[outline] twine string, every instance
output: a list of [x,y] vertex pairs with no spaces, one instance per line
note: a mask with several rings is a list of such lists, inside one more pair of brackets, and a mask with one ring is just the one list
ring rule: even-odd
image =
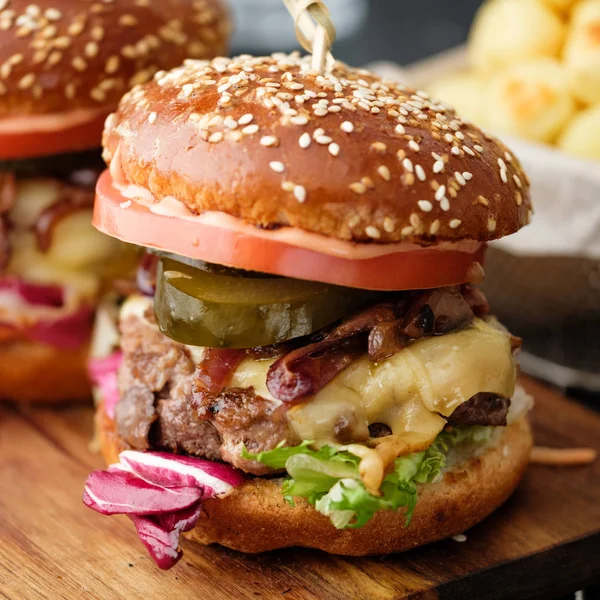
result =
[[298,41],[305,50],[312,54],[312,69],[321,73],[332,65],[334,61],[330,51],[336,36],[336,31],[331,19],[329,10],[322,0],[283,0],[286,7],[294,19],[295,30]]

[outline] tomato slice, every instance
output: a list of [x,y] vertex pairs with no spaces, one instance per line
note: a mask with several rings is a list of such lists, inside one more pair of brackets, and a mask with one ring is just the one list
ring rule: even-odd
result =
[[0,160],[11,160],[33,158],[43,156],[87,150],[100,147],[104,123],[108,114],[100,113],[88,121],[71,125],[55,130],[47,130],[18,132],[0,132]]
[[245,231],[239,231],[178,217],[154,213],[141,204],[129,201],[114,188],[109,171],[104,171],[97,184],[93,221],[96,228],[102,232],[127,242],[231,267],[277,275],[363,289],[380,290],[403,290],[433,288],[468,282],[475,262],[482,263],[485,245],[481,245],[473,252],[425,248],[416,250],[403,251],[362,259],[348,259],[289,244],[277,239],[271,239],[262,231],[254,235]]

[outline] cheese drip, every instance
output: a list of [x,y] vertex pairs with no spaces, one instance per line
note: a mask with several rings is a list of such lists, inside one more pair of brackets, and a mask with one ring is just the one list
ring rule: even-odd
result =
[[[396,440],[395,448],[396,456],[428,448],[447,422],[442,416],[448,416],[461,404],[480,392],[489,392],[508,397],[513,395],[516,378],[516,367],[507,333],[480,319],[476,319],[468,329],[416,342],[379,364],[373,364],[366,356],[359,359],[307,401],[290,409],[287,414],[290,424],[300,439],[315,440],[318,444],[335,443],[335,431],[340,423],[348,423],[347,437],[355,441],[367,440],[368,426],[373,423],[384,423],[389,426]],[[230,383],[231,387],[254,387],[259,395],[275,401],[266,386],[266,375],[272,361],[245,359],[235,372]]]

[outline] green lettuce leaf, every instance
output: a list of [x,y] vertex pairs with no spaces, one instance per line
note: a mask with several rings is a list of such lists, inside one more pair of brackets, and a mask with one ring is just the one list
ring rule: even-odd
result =
[[244,448],[242,454],[246,459],[258,461],[272,468],[286,470],[289,476],[283,483],[282,491],[287,502],[293,505],[295,496],[305,498],[319,512],[329,517],[337,529],[362,527],[380,510],[404,510],[407,527],[410,522],[417,502],[418,490],[417,485],[435,482],[441,479],[449,450],[459,445],[481,444],[489,440],[493,427],[456,427],[443,431],[426,451],[414,453],[397,458],[394,463],[394,470],[384,478],[378,497],[367,491],[361,480],[358,468],[361,459],[347,451],[338,451],[335,447],[326,445],[316,450],[310,447],[314,443],[306,440],[299,445],[291,447],[280,445],[274,449],[253,455]]

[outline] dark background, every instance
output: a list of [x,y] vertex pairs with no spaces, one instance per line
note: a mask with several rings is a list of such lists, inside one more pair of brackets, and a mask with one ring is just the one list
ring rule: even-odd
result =
[[[407,64],[461,43],[466,40],[472,20],[481,0],[328,0],[334,22],[340,24],[344,17],[356,12],[357,6],[363,9],[357,30],[349,37],[338,39],[333,50],[335,57],[354,65],[361,65],[376,60],[392,60],[401,64]],[[248,52],[257,54],[296,48],[291,18],[283,11],[281,0],[231,0],[237,15],[236,32],[233,49],[235,53]],[[287,32],[288,47],[282,47],[281,37]],[[279,11],[283,13],[277,19],[272,15]],[[269,33],[278,30],[275,37]]]

